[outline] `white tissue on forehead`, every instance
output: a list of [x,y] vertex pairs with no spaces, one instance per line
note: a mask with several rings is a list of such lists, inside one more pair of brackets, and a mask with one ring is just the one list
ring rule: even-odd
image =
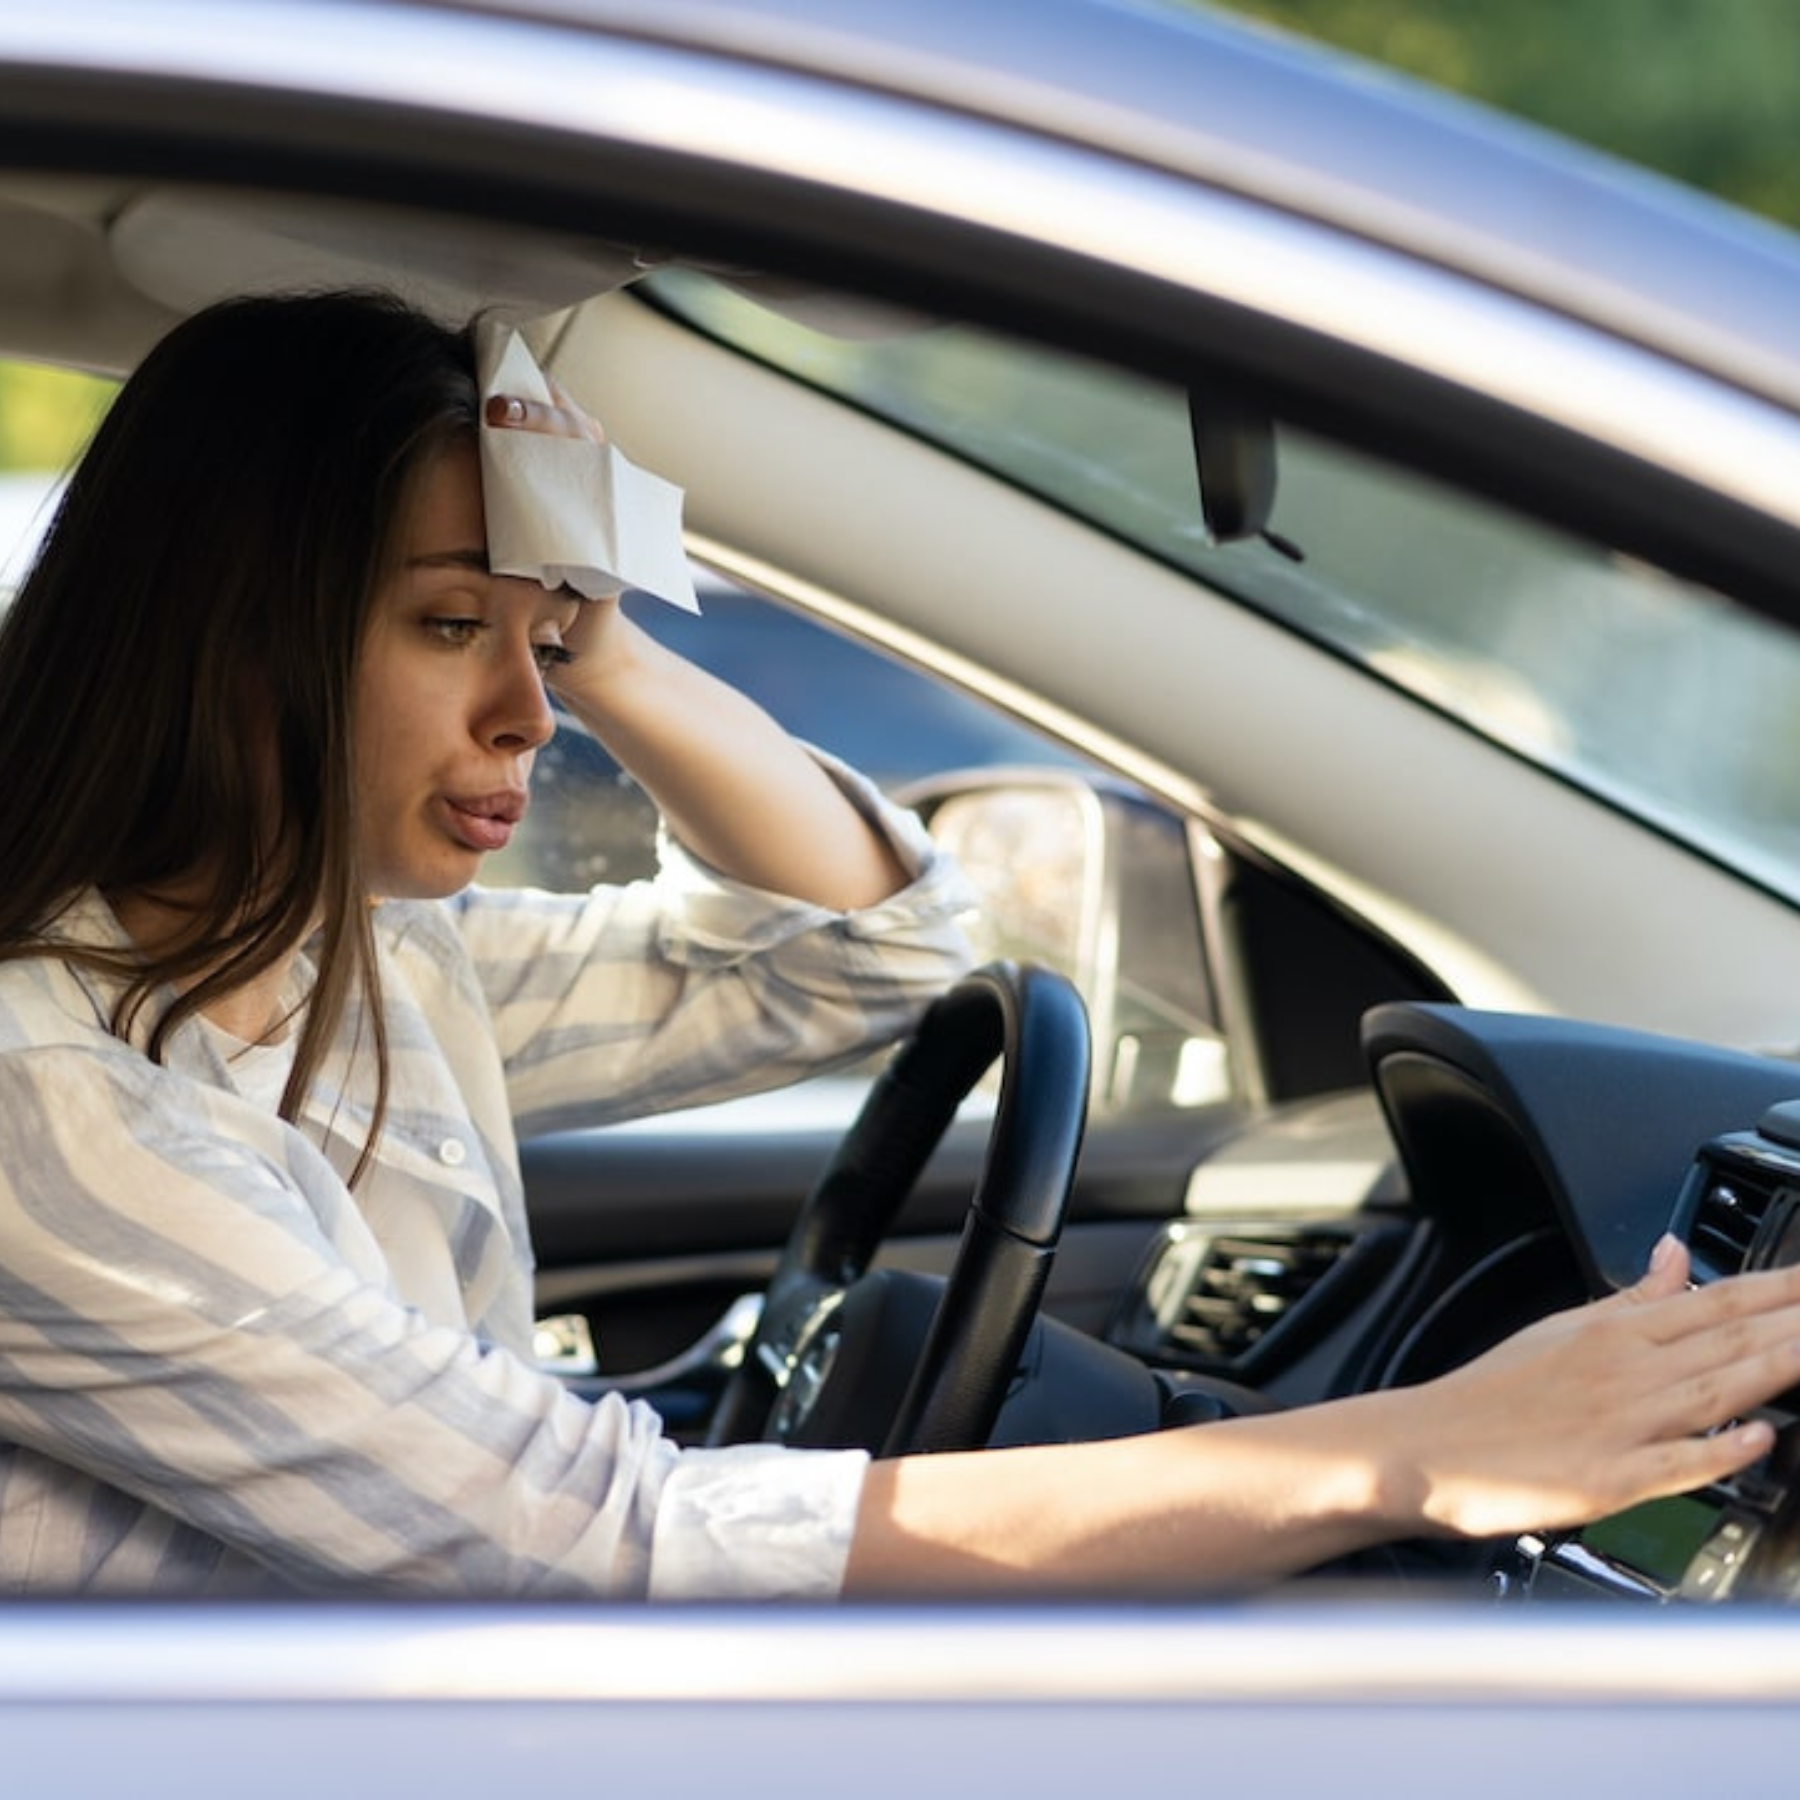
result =
[[[640,590],[689,611],[700,611],[682,538],[682,490],[633,464],[612,445],[523,429],[487,426],[484,416],[479,435],[489,563],[495,573],[536,579],[548,588],[567,586],[588,599],[609,598],[627,589]],[[477,372],[481,402],[499,394],[555,405],[549,383],[518,328],[490,319],[477,332]]]

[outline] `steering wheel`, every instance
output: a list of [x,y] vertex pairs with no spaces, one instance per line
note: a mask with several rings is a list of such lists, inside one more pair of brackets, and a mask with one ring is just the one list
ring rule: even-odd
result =
[[[1045,968],[995,962],[970,974],[934,1002],[884,1071],[800,1212],[765,1297],[758,1327],[720,1402],[707,1440],[714,1445],[752,1440],[862,1447],[883,1455],[982,1446],[987,1442],[1038,1308],[1057,1243],[1085,1127],[1091,1049],[1085,1009],[1073,985]],[[963,1100],[998,1057],[1002,1082],[985,1158],[948,1282],[895,1270],[870,1271],[875,1253]]]

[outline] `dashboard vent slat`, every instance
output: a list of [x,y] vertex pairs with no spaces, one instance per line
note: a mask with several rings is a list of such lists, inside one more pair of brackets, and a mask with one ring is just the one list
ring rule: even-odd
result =
[[1160,1280],[1153,1279],[1151,1296],[1161,1331],[1163,1356],[1172,1362],[1231,1365],[1256,1347],[1335,1266],[1351,1245],[1342,1233],[1298,1231],[1291,1235],[1220,1234],[1170,1242]]
[[1782,1190],[1773,1180],[1759,1180],[1753,1172],[1740,1167],[1727,1171],[1714,1171],[1700,1195],[1689,1231],[1689,1240],[1695,1254],[1711,1268],[1732,1273],[1744,1267],[1766,1218],[1780,1199]]

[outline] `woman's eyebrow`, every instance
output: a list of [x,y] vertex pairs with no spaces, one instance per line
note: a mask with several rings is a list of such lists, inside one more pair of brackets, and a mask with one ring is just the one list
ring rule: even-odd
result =
[[451,568],[472,570],[484,574],[491,573],[485,548],[467,548],[425,552],[408,558],[407,566],[413,568]]

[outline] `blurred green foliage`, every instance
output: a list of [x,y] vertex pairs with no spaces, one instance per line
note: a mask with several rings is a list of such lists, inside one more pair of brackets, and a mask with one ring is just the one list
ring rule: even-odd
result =
[[1800,166],[1791,135],[1800,113],[1800,4],[1793,0],[1215,0],[1224,7],[1374,60],[1587,142],[1800,228]]
[[113,383],[76,372],[32,364],[0,363],[0,471],[41,470],[61,472],[70,467],[85,445],[116,389]]

